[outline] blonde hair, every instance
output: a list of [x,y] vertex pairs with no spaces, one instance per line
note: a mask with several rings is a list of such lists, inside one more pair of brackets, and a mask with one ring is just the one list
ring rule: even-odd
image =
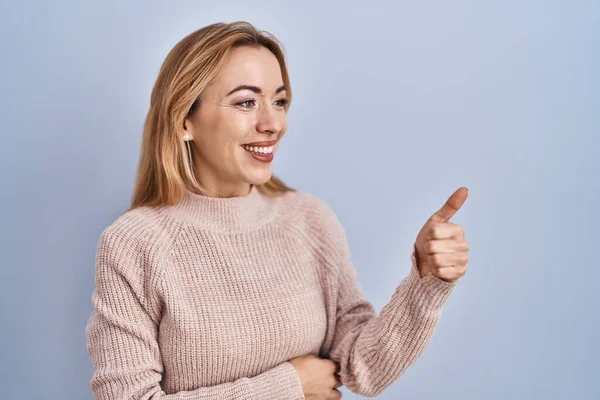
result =
[[[242,21],[229,23],[217,23],[206,26],[186,36],[169,52],[161,67],[151,95],[150,106],[145,120],[136,180],[129,210],[142,206],[157,206],[178,204],[187,189],[203,194],[206,193],[196,180],[187,149],[183,139],[184,119],[198,108],[201,94],[218,73],[233,49],[240,46],[263,46],[272,52],[278,60],[287,94],[286,113],[291,101],[291,88],[282,44],[269,32],[257,30],[252,24]],[[262,185],[256,185],[259,191],[270,196],[276,196],[295,189],[289,187],[273,174],[269,181]]]

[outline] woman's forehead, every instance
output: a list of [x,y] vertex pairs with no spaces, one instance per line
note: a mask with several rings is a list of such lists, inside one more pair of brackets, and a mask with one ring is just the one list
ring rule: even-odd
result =
[[267,96],[276,92],[283,84],[281,68],[277,59],[274,54],[264,47],[257,48],[244,46],[235,49],[226,63],[216,77],[212,85],[214,89],[218,90],[220,96],[225,97],[233,90],[238,87],[246,85],[260,88]]

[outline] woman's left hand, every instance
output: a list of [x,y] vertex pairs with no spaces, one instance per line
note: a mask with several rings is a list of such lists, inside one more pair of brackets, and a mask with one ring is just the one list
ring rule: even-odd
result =
[[461,187],[450,196],[442,208],[432,215],[420,231],[415,242],[417,257],[417,265],[422,278],[431,273],[444,281],[454,283],[466,273],[467,267],[469,246],[465,238],[465,232],[462,226],[448,222],[465,201],[469,190],[465,187]]

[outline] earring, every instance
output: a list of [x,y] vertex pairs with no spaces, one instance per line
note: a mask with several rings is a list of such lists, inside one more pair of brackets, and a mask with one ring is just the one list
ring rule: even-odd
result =
[[193,159],[191,146],[192,146],[191,142],[193,139],[192,135],[188,132],[186,131],[183,137],[183,138],[185,145],[189,164],[191,169],[193,169]]

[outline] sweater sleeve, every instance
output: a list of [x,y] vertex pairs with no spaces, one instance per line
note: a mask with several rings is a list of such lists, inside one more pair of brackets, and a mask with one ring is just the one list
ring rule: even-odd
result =
[[156,278],[148,270],[148,256],[139,251],[144,245],[132,242],[118,235],[105,233],[101,237],[97,248],[95,272],[96,287],[92,297],[93,310],[86,327],[87,350],[92,362],[93,374],[90,385],[95,398],[101,400],[127,400],[131,399],[158,400],[201,400],[216,399],[231,400],[244,399],[279,400],[304,399],[301,381],[294,366],[288,362],[284,362],[254,377],[243,377],[234,381],[208,387],[200,387],[193,390],[167,394],[162,390],[160,383],[164,371],[157,339],[158,325],[160,318],[160,300],[152,287],[156,285]]
[[329,357],[340,364],[340,372],[342,384],[354,393],[374,398],[389,386],[407,370],[427,348],[441,314],[443,305],[456,284],[444,281],[431,274],[421,278],[416,262],[416,250],[414,243],[411,258],[412,264],[409,273],[396,288],[390,300],[377,315],[372,304],[364,298],[362,289],[357,280],[357,272],[353,266],[344,231],[338,219],[332,215],[334,231],[331,235],[336,241],[337,255],[333,260],[337,274],[337,303],[335,332]]

